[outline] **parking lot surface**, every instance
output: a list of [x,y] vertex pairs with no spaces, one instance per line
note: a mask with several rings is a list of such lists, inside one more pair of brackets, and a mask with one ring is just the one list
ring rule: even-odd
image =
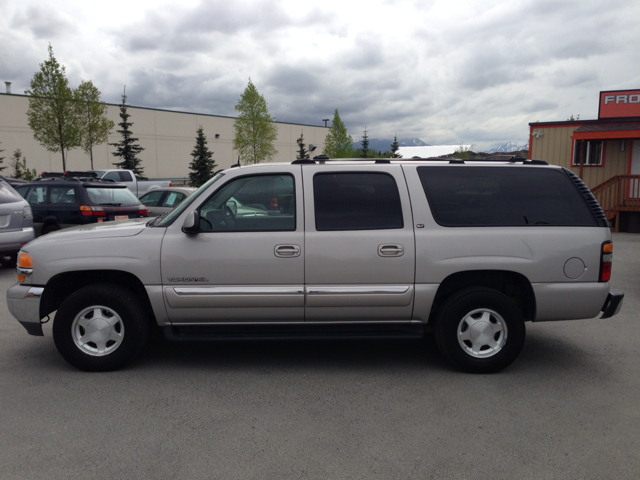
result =
[[57,353],[52,340],[50,323],[45,326],[45,337],[31,337],[8,312],[4,292],[15,280],[14,270],[0,270],[0,479],[138,478],[189,479],[417,478],[452,479],[640,479],[640,235],[615,233],[612,284],[626,293],[622,313],[609,319],[527,324],[527,339],[523,352],[513,365],[497,375],[473,375],[456,372],[439,357],[431,341],[358,341],[176,344],[154,341],[136,363],[124,371],[98,374],[74,370]]

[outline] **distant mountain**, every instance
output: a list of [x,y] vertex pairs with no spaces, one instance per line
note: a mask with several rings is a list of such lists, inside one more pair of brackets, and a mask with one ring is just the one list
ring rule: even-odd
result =
[[517,144],[513,142],[507,142],[507,143],[486,151],[486,153],[512,152],[518,151],[529,150],[529,143],[523,145],[521,144]]
[[[377,152],[378,151],[382,152],[391,151],[391,145],[393,142],[393,138],[387,139],[369,138],[369,149]],[[406,138],[404,139],[398,139],[399,146],[426,146],[429,145],[418,138]],[[361,148],[361,139],[353,142],[353,148],[357,149]]]

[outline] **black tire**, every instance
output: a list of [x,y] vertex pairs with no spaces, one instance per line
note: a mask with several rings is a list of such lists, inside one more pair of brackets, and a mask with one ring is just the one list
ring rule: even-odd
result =
[[121,368],[133,361],[143,349],[149,336],[149,315],[134,293],[124,287],[108,284],[97,284],[85,287],[75,292],[65,299],[57,311],[53,325],[53,336],[56,347],[65,360],[77,368],[87,371],[109,371]]
[[52,224],[45,226],[42,230],[42,235],[45,235],[54,231],[56,231],[60,230],[60,226],[56,224]]
[[473,373],[493,373],[504,369],[515,360],[523,348],[526,332],[522,312],[512,300],[496,290],[478,287],[462,290],[451,295],[443,304],[437,314],[434,327],[435,340],[442,355],[453,365],[463,371]]
[[1,265],[6,268],[15,268],[17,264],[17,253],[15,253],[10,255],[4,256],[0,256],[0,265]]

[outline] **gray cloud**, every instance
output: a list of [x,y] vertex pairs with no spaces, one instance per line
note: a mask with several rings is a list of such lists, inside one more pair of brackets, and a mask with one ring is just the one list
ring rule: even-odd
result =
[[[530,120],[563,120],[573,113],[589,119],[597,114],[597,92],[604,89],[640,86],[640,66],[634,49],[640,39],[637,23],[640,4],[622,0],[615,1],[605,9],[594,3],[539,0],[485,3],[472,2],[447,9],[443,2],[408,0],[373,1],[361,15],[326,2],[289,9],[279,0],[204,1],[193,7],[163,4],[128,23],[98,28],[79,21],[74,29],[64,6],[55,11],[36,0],[24,0],[27,4],[0,18],[0,70],[14,82],[14,92],[25,86],[46,56],[47,35],[57,35],[52,42],[58,60],[67,66],[67,75],[74,86],[82,78],[89,78],[102,89],[104,100],[117,104],[124,83],[132,105],[234,116],[234,107],[250,76],[278,121],[319,125],[338,108],[353,137],[359,137],[366,124],[371,137],[419,137],[429,143],[474,143],[485,149],[505,141],[526,142]],[[393,19],[384,16],[392,11],[403,14]]]
[[55,9],[49,6],[40,6],[38,7],[29,7],[23,12],[19,12],[14,15],[11,22],[11,27],[17,29],[25,29],[31,32],[36,38],[41,39],[51,40],[76,31],[76,25],[71,19],[61,14]]

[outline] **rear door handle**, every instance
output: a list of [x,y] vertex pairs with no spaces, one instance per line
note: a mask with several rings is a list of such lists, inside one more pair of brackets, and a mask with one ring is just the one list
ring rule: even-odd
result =
[[301,250],[300,246],[296,245],[276,245],[274,252],[276,257],[286,258],[291,257],[299,257]]
[[380,245],[378,248],[378,255],[382,257],[398,257],[404,255],[404,246],[397,244],[387,244],[385,245]]

